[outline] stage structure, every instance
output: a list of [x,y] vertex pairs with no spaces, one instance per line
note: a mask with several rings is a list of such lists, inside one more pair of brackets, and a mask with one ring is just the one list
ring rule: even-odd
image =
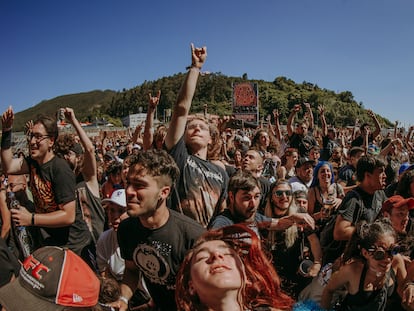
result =
[[234,116],[237,120],[242,120],[243,123],[245,123],[257,125],[259,121],[258,96],[258,84],[249,82],[244,82],[240,83],[233,83],[233,95],[232,112]]

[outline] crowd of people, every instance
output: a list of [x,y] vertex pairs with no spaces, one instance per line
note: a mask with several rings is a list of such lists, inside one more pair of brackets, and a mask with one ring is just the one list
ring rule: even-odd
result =
[[280,125],[278,109],[256,128],[235,128],[232,117],[208,118],[207,112],[191,115],[190,111],[200,72],[207,58],[207,49],[191,46],[191,64],[181,88],[169,123],[154,126],[154,117],[162,92],[149,96],[146,123],[122,134],[105,132],[98,136],[89,137],[70,107],[62,108],[61,112],[71,125],[72,132],[60,132],[57,118],[42,115],[26,123],[27,153],[14,150],[12,141],[13,111],[10,106],[2,115],[1,159],[2,177],[0,196],[1,226],[0,253],[0,303],[4,310],[163,310],[414,310],[414,164],[413,126],[405,133],[399,130],[397,121],[394,131],[383,136],[380,123],[373,111],[367,111],[372,122],[337,129],[326,120],[323,105],[316,108],[321,124],[315,124],[312,107],[309,103],[292,107],[285,126]]

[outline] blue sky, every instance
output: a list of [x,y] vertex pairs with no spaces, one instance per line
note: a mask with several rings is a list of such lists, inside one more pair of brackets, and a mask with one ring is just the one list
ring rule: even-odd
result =
[[20,111],[57,96],[100,89],[120,90],[133,87],[147,80],[153,80],[185,71],[190,62],[190,43],[194,42],[196,46],[207,45],[208,57],[204,70],[222,73],[229,76],[240,76],[247,72],[249,78],[272,81],[279,76],[285,76],[299,83],[306,81],[336,92],[351,91],[358,102],[393,121],[398,120],[407,126],[413,124],[414,108],[412,89],[414,70],[414,0],[262,0],[251,1],[237,0],[182,1],[94,0],[73,0],[69,1],[43,0],[18,0],[14,1],[0,0],[0,105],[2,111],[9,105]]

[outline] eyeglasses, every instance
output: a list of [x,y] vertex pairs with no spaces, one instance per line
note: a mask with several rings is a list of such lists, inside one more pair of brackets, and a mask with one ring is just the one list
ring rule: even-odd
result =
[[391,258],[401,252],[401,247],[398,245],[396,245],[386,250],[379,248],[375,246],[372,248],[368,249],[368,252],[372,255],[375,260],[379,261],[383,260],[387,258]]
[[34,140],[38,143],[42,141],[47,138],[51,138],[50,137],[49,135],[44,135],[37,133],[29,133],[27,136],[28,141],[30,141],[34,138],[36,139]]
[[284,193],[287,196],[292,196],[292,191],[290,190],[277,190],[272,193],[278,197],[282,197]]

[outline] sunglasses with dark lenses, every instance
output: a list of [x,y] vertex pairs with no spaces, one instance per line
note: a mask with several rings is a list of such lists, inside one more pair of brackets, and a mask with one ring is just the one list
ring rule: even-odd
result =
[[368,249],[368,250],[375,260],[379,261],[383,260],[387,258],[391,258],[401,252],[401,247],[398,245],[396,245],[386,250],[379,248],[376,247]]
[[287,196],[292,196],[292,191],[290,190],[277,190],[273,192],[275,193],[274,194],[278,197],[282,197],[284,193]]

